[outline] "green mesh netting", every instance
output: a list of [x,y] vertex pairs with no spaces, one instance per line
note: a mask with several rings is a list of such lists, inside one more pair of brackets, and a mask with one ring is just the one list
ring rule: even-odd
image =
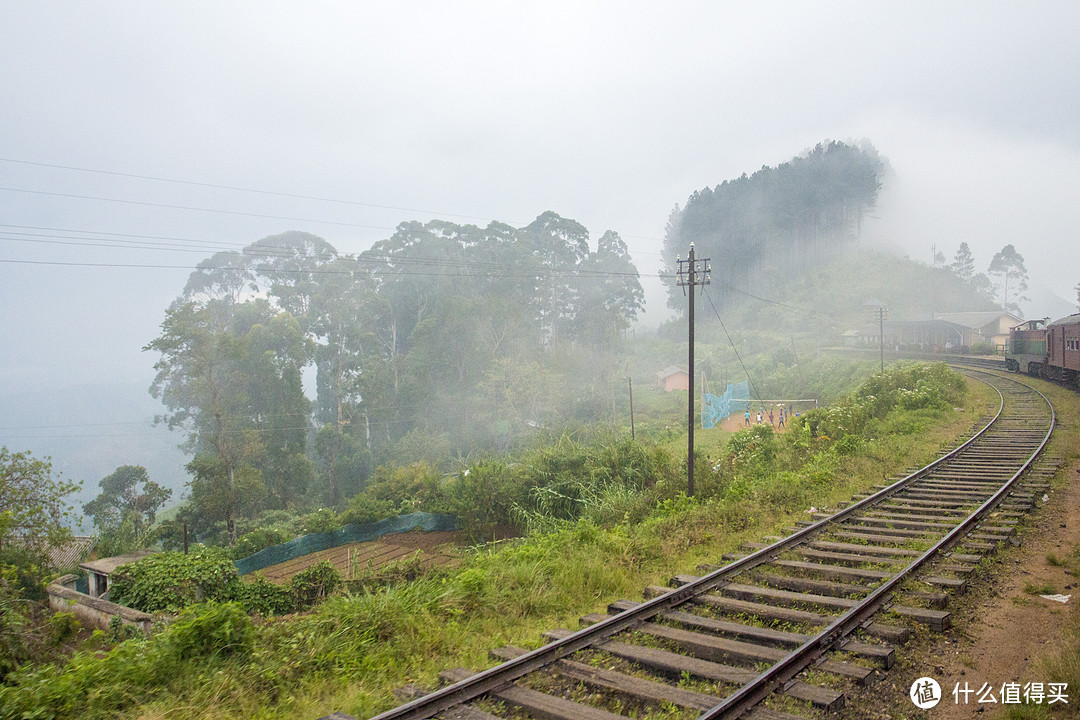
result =
[[719,422],[731,414],[735,402],[743,402],[749,400],[749,385],[747,380],[740,383],[728,384],[724,396],[717,396],[710,393],[705,393],[702,408],[702,425],[704,429],[711,429]]
[[410,514],[387,519],[372,523],[347,525],[335,531],[305,535],[281,544],[269,547],[235,562],[239,574],[242,575],[313,553],[351,543],[371,541],[384,535],[406,532],[417,529],[425,531],[450,531],[458,529],[456,516],[421,512],[415,512]]

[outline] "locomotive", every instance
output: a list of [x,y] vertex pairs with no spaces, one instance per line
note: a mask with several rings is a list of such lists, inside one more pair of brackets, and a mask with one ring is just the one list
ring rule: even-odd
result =
[[1006,346],[1006,368],[1014,372],[1021,372],[1074,386],[1080,381],[1080,312],[1047,324],[1045,320],[1032,320],[1011,329],[1009,341]]

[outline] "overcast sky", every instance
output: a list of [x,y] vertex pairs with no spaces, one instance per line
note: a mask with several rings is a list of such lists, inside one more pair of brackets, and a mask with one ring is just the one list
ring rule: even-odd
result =
[[[191,266],[217,249],[236,248],[290,228],[319,234],[343,252],[359,252],[407,219],[525,224],[547,209],[584,223],[595,239],[610,228],[626,239],[643,274],[656,273],[666,218],[695,189],[781,162],[826,139],[871,141],[895,169],[868,232],[927,262],[935,245],[950,261],[961,240],[970,243],[981,271],[1004,244],[1013,243],[1026,259],[1032,282],[1073,301],[1080,271],[1080,2],[961,2],[458,3],[97,2],[65,3],[1,1],[0,22],[0,390],[55,388],[76,382],[128,380],[150,383],[154,358],[139,349],[156,335],[166,306],[179,293]],[[145,237],[176,239],[169,250],[102,246]],[[345,204],[207,187],[198,183],[350,201]],[[664,313],[663,299],[653,291],[648,312]],[[189,181],[183,184],[106,173]]]

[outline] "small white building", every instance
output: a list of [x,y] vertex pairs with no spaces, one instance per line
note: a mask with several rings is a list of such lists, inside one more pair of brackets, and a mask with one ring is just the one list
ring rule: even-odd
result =
[[89,596],[96,598],[104,598],[108,592],[109,578],[116,569],[122,565],[139,560],[151,554],[152,550],[141,550],[128,555],[115,556],[87,562],[80,563],[79,567],[89,571]]

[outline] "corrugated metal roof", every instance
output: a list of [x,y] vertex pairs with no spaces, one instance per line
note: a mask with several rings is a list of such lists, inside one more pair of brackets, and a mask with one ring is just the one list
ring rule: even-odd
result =
[[666,379],[668,377],[680,373],[688,375],[688,371],[673,365],[671,365],[666,368],[658,372],[657,375],[660,380]]
[[1076,313],[1057,320],[1049,324],[1052,326],[1065,325],[1069,325],[1073,324],[1080,323],[1080,313]]
[[64,570],[73,568],[80,562],[89,555],[96,545],[97,539],[92,536],[74,536],[71,542],[59,547],[51,548],[49,554],[51,562],[57,569]]
[[[72,540],[64,545],[48,548],[47,553],[50,563],[58,570],[71,570],[81,561],[89,555],[96,545],[97,539],[91,536],[73,536]],[[21,543],[27,543],[27,537],[17,535],[10,538],[10,542]]]
[[935,319],[947,321],[973,329],[982,327],[1002,317],[1012,318],[1012,325],[1022,322],[1022,318],[1018,317],[1012,313],[1005,311],[972,311],[966,312],[935,313]]

